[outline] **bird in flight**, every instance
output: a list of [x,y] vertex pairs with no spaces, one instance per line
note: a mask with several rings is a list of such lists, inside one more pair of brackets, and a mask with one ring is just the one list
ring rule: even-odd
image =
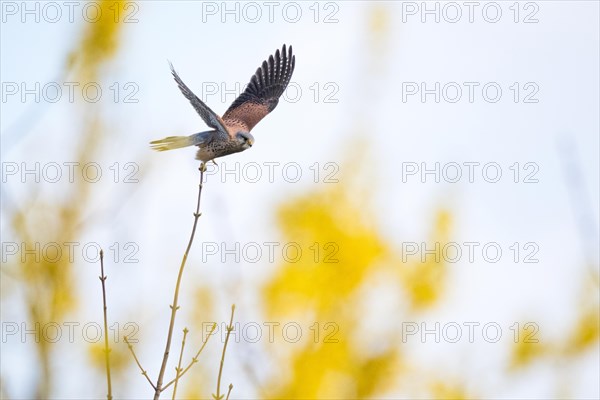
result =
[[279,98],[287,87],[295,67],[295,57],[292,53],[292,47],[287,48],[284,43],[281,51],[277,51],[263,62],[251,79],[243,93],[239,95],[222,117],[216,114],[187,87],[176,72],[171,63],[171,72],[182,93],[190,102],[194,108],[204,121],[212,130],[204,131],[188,136],[173,136],[150,142],[152,148],[158,151],[162,151],[191,146],[199,146],[195,159],[205,163],[219,157],[246,150],[254,144],[254,138],[250,133],[254,126],[277,106]]

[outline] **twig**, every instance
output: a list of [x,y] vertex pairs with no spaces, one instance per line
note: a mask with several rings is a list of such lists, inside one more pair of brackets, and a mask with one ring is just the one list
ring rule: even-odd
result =
[[103,302],[104,333],[105,351],[106,374],[107,378],[107,384],[108,388],[107,397],[108,400],[112,400],[112,389],[110,369],[109,354],[110,352],[108,336],[107,311],[106,293],[105,286],[105,282],[108,277],[104,274],[103,257],[103,251],[101,248],[100,252],[100,256],[101,276],[99,277],[102,286]]
[[[211,330],[206,338],[203,342],[202,346],[185,369],[182,372],[179,376],[180,379],[192,366],[194,363],[198,362],[198,358],[205,347],[207,343],[208,340],[213,333],[216,328],[216,323],[214,323],[211,329]],[[170,381],[170,382],[163,386],[162,391],[166,390],[169,386],[175,383],[175,379],[174,379]]]
[[146,370],[144,370],[136,355],[134,351],[133,346],[128,340],[127,336],[125,336],[124,339],[125,343],[127,344],[129,349],[135,360],[143,376],[144,375],[145,376],[147,380],[154,390],[156,390],[156,388],[152,381],[150,379],[148,375]]
[[176,369],[176,376],[174,382],[174,387],[172,397],[173,400],[175,400],[178,383],[179,379],[181,375],[181,366],[182,360],[185,344],[186,336],[189,331],[186,326],[183,331],[183,336],[180,354],[177,368]]
[[200,169],[200,179],[197,202],[196,210],[194,214],[194,221],[190,238],[181,263],[176,284],[173,302],[171,306],[171,313],[170,322],[165,350],[160,371],[155,388],[154,400],[158,400],[162,389],[162,385],[170,350],[174,327],[176,314],[179,307],[178,304],[178,300],[180,285],[184,269],[192,243],[194,238],[199,217],[200,217],[200,203],[202,190],[204,173],[206,171],[206,167],[205,163],[201,163]]
[[[216,394],[213,394],[213,398],[217,400],[222,400],[223,396],[220,392],[220,388],[222,373],[226,351],[227,346],[230,334],[233,329],[233,320],[235,308],[235,304],[233,304],[232,307],[230,322],[229,326],[226,327],[227,332],[224,344],[223,349],[218,376],[217,383],[217,387]],[[233,387],[231,383],[229,391],[230,392]],[[229,392],[227,396],[229,397]]]
[[226,400],[229,400],[230,394],[233,388],[233,384],[230,383],[229,387],[228,388],[228,392],[226,398]]

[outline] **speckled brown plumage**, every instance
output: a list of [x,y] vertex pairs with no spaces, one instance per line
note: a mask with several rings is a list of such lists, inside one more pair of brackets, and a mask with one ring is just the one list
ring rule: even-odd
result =
[[263,118],[277,106],[279,98],[285,90],[291,78],[295,65],[295,57],[292,53],[292,46],[287,52],[284,44],[281,53],[278,49],[274,56],[270,56],[268,61],[263,61],[262,66],[258,68],[256,72],[252,77],[244,92],[235,100],[223,116],[224,123],[233,122],[240,122],[246,126],[250,130]]

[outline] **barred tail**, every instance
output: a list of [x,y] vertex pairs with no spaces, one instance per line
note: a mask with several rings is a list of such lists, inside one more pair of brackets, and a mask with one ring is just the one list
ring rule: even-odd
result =
[[194,145],[193,135],[191,136],[172,136],[150,142],[152,148],[157,151],[163,151],[181,148]]

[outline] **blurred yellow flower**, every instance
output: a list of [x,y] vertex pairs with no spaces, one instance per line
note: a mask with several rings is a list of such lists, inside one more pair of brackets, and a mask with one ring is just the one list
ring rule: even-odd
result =
[[519,331],[516,336],[515,341],[512,347],[510,363],[509,368],[513,370],[529,366],[533,362],[543,356],[547,355],[550,348],[549,346],[543,343],[538,339],[539,335],[537,329],[537,325],[535,325],[535,331],[532,324],[519,324]]
[[424,246],[427,251],[432,250],[432,253],[426,253],[420,249],[419,254],[419,260],[410,259],[409,262],[403,263],[400,269],[401,281],[413,309],[420,309],[432,306],[443,296],[447,274],[447,264],[442,253],[444,247],[449,241],[451,226],[451,216],[449,212],[441,209],[437,214],[434,229],[428,242]]
[[[324,327],[333,328],[316,336],[311,332],[311,338],[292,350],[288,357],[281,358],[280,362],[289,363],[289,367],[282,367],[282,371],[289,371],[288,376],[278,378],[266,387],[275,388],[265,396],[276,398],[364,398],[384,394],[394,382],[395,371],[400,362],[399,347],[392,344],[397,340],[391,332],[386,350],[375,353],[369,350],[375,341],[356,334],[358,325],[364,317],[358,307],[353,306],[358,291],[371,274],[382,270],[388,247],[371,221],[376,220],[365,205],[368,190],[363,187],[356,188],[357,178],[345,176],[340,182],[292,199],[281,206],[278,212],[279,222],[286,243],[296,243],[300,249],[307,250],[296,260],[284,263],[264,289],[264,302],[269,317],[313,319],[323,332]],[[269,346],[275,354],[279,354],[278,343]],[[363,193],[363,198],[358,198],[355,193]]]
[[467,394],[467,392],[461,384],[454,383],[440,382],[434,382],[431,386],[432,397],[435,399],[446,400],[462,400],[469,399],[474,397]]
[[566,352],[570,355],[577,355],[589,349],[590,347],[598,342],[600,338],[600,319],[598,305],[590,305],[583,310],[573,331],[567,341]]

